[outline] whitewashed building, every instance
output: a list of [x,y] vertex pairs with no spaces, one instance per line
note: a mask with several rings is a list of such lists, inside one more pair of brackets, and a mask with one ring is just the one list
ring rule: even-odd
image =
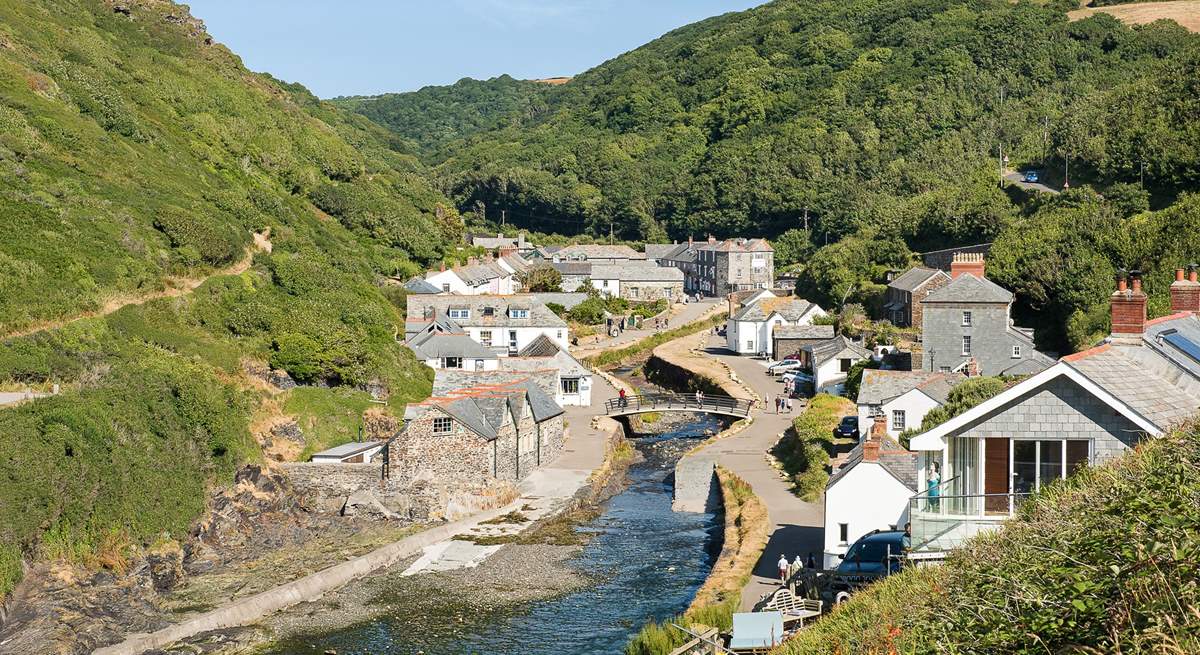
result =
[[731,351],[745,355],[753,355],[765,352],[771,355],[774,348],[774,329],[778,326],[811,325],[814,319],[826,315],[825,311],[817,305],[806,300],[790,297],[776,297],[768,291],[761,291],[758,299],[744,306],[728,319],[726,329],[727,346]]
[[519,287],[519,282],[511,266],[507,268],[492,260],[480,262],[473,260],[466,265],[438,271],[431,271],[426,274],[425,280],[445,293],[468,296],[489,294],[494,295],[507,295],[515,293]]
[[876,416],[885,417],[887,435],[895,439],[905,430],[920,427],[925,416],[929,411],[946,403],[951,389],[967,377],[960,374],[937,373],[922,371],[900,371],[865,369],[857,400],[859,425],[863,435],[867,434]]
[[820,392],[845,381],[851,368],[857,362],[871,357],[871,352],[852,342],[842,334],[826,341],[805,346],[800,351],[801,365],[813,375],[815,391]]
[[385,446],[383,441],[370,441],[366,442],[354,442],[343,444],[311,455],[311,462],[329,464],[356,464],[373,462]]
[[502,296],[477,296],[411,295],[407,297],[406,340],[419,332],[430,331],[462,333],[500,357],[514,356],[543,335],[566,350],[569,342],[569,329],[567,323],[551,311],[534,296],[527,294]]
[[445,332],[438,329],[418,332],[406,341],[406,345],[413,351],[417,358],[433,369],[457,369],[471,371],[493,371],[499,369],[499,356],[491,348],[486,348],[472,339],[465,332]]
[[903,529],[908,519],[909,498],[918,490],[918,458],[916,453],[905,450],[886,434],[883,417],[872,424],[871,432],[850,454],[845,464],[830,476],[825,492],[823,569],[835,568],[839,563],[839,559],[856,540],[874,530]]
[[593,372],[577,360],[566,350],[544,335],[539,337],[519,352],[517,356],[504,358],[500,365],[502,370],[524,372],[551,371],[554,377],[554,397],[559,406],[590,406],[593,381]]

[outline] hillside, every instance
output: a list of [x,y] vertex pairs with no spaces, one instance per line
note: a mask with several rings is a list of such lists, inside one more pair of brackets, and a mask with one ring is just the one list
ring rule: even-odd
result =
[[[181,538],[204,509],[211,489],[228,482],[241,463],[261,460],[259,429],[284,416],[300,417],[314,444],[352,440],[370,389],[397,404],[429,394],[430,373],[393,339],[402,322],[402,298],[379,281],[418,272],[457,240],[462,222],[395,136],[367,120],[319,101],[305,89],[250,72],[179,5],[159,0],[124,2],[0,0],[0,209],[6,228],[0,238],[0,388],[47,390],[59,384],[60,395],[0,411],[0,597],[21,577],[20,559],[64,559],[122,569],[124,558],[155,541]],[[267,365],[287,372],[306,393],[284,391],[261,380]]]
[[1200,591],[1195,582],[1200,560],[1200,433],[1193,424],[1172,435],[1145,443],[1119,460],[1084,471],[1033,496],[1001,530],[976,538],[940,567],[911,569],[869,588],[774,652],[784,655],[854,653],[862,655],[960,653],[996,654],[1053,653],[1200,653]]

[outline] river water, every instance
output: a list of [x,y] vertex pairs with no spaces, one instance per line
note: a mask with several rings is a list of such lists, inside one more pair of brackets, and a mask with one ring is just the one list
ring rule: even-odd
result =
[[595,584],[556,598],[520,606],[506,613],[489,615],[462,626],[450,637],[438,626],[423,626],[401,616],[391,616],[329,634],[293,639],[291,647],[274,653],[322,653],[332,649],[340,655],[377,654],[418,655],[610,655],[619,652],[647,620],[662,620],[683,611],[707,576],[720,550],[721,526],[713,514],[673,513],[671,475],[676,461],[708,431],[720,431],[720,422],[706,415],[656,435],[641,436],[633,441],[645,459],[632,465],[628,472],[630,486],[607,502],[600,516],[578,528],[596,533],[571,564],[595,577]]

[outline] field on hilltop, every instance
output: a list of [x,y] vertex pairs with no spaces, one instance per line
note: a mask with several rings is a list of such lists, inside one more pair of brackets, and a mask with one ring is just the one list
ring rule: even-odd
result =
[[1200,32],[1200,0],[1167,0],[1169,1],[1120,4],[1098,7],[1091,7],[1070,11],[1067,16],[1073,21],[1087,18],[1097,13],[1106,13],[1128,24],[1144,24],[1159,20],[1172,20],[1194,32]]

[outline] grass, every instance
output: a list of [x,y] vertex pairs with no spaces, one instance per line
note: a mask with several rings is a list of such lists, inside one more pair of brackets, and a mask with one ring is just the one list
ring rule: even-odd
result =
[[856,410],[855,405],[845,398],[819,393],[809,403],[801,414],[793,420],[792,427],[771,451],[781,464],[791,483],[793,492],[810,502],[818,500],[823,492],[829,476],[826,468],[837,444],[831,434],[843,416],[854,414]]
[[985,655],[1050,653],[1179,655],[1200,652],[1200,529],[1200,425],[1193,423],[1161,438],[1143,441],[1136,449],[1108,463],[1088,468],[1033,495],[1001,529],[972,539],[938,568],[910,569],[872,585],[777,651],[784,655],[979,653]]
[[291,390],[283,404],[283,412],[294,417],[305,437],[305,447],[298,459],[305,462],[314,453],[333,447],[358,440],[362,437],[364,411],[372,405],[369,394],[355,389],[343,388],[298,387]]
[[669,624],[674,623],[686,628],[715,627],[725,632],[732,628],[732,616],[739,610],[742,590],[751,578],[753,569],[767,542],[770,524],[765,507],[754,493],[750,485],[723,467],[718,467],[717,472],[722,494],[724,525],[724,541],[721,553],[710,574],[684,613],[662,622],[651,622],[645,625],[624,648],[625,655],[665,655],[686,642],[689,637]]
[[709,318],[697,321],[664,332],[660,332],[622,348],[607,351],[585,358],[583,363],[594,368],[601,368],[615,365],[650,351],[662,344],[678,338],[691,335],[701,331],[709,329],[724,322],[727,314],[722,313]]

